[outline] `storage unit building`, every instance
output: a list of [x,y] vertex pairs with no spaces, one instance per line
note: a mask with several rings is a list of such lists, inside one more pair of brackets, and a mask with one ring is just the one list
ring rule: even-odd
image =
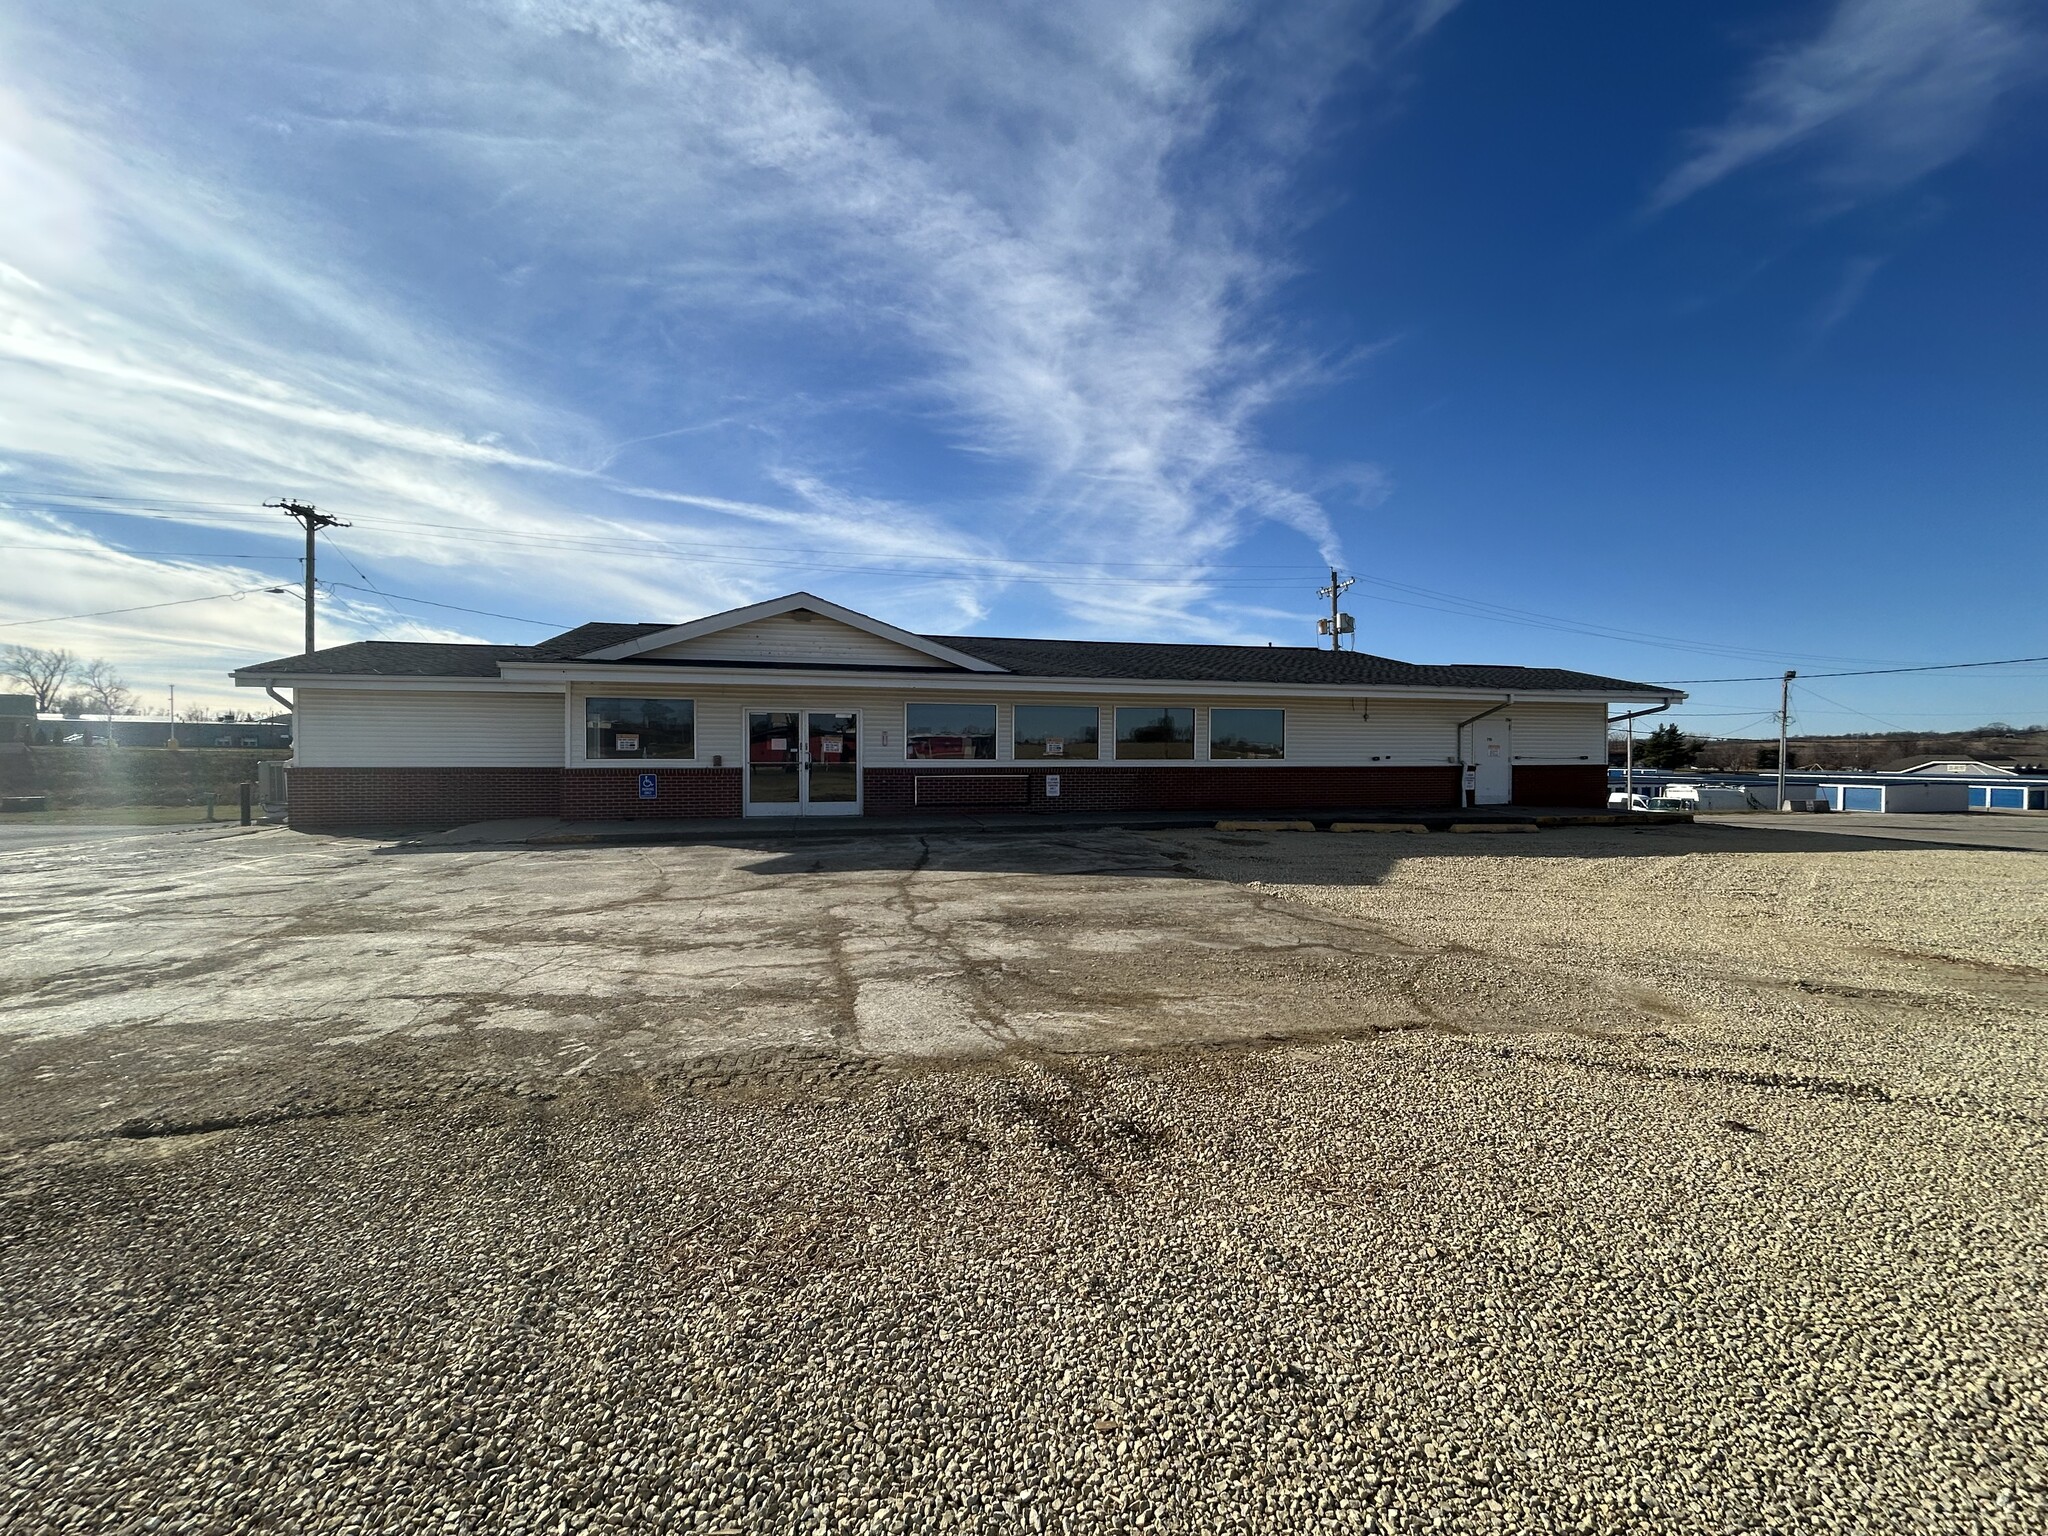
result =
[[1825,799],[1834,810],[1848,812],[1945,814],[1967,812],[1970,808],[1969,786],[1959,783],[1925,782],[1859,783],[1836,782],[1818,785],[1818,798]]

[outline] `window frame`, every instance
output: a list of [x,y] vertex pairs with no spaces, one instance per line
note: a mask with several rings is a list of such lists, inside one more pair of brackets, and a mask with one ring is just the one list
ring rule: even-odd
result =
[[[1288,760],[1287,747],[1287,709],[1282,705],[1211,705],[1208,709],[1208,760],[1227,763],[1252,762],[1284,762]],[[1275,755],[1234,754],[1226,756],[1217,756],[1215,719],[1218,712],[1273,713],[1280,716],[1279,754]]]
[[[1196,761],[1200,735],[1199,706],[1191,702],[1182,704],[1159,702],[1116,704],[1111,706],[1112,761],[1160,764]],[[1183,754],[1152,756],[1125,756],[1120,716],[1126,710],[1164,713],[1183,709],[1188,715],[1187,751]]]
[[[581,766],[611,768],[634,766],[653,767],[697,764],[702,761],[702,722],[698,699],[694,696],[608,692],[590,692],[571,696],[569,728],[575,743],[575,762]],[[589,749],[589,712],[591,705],[601,700],[623,700],[670,705],[688,705],[691,717],[691,753],[688,757],[666,756],[603,757],[591,755]]]
[[[925,765],[988,763],[1002,761],[1002,712],[1000,703],[993,700],[974,700],[942,701],[905,699],[902,712],[903,734],[902,753],[904,762]],[[919,707],[942,708],[988,709],[991,717],[989,740],[992,749],[987,757],[969,755],[957,758],[917,756],[911,752],[912,731],[910,721],[910,713]]]
[[[1103,752],[1102,709],[1100,704],[1054,702],[1039,700],[1026,703],[1014,703],[1011,708],[1010,761],[1017,762],[1058,764],[1068,762],[1090,763],[1106,760]],[[1095,738],[1091,744],[1094,749],[1089,756],[1049,755],[1023,756],[1018,751],[1020,736],[1017,722],[1019,713],[1031,709],[1051,709],[1093,714]]]

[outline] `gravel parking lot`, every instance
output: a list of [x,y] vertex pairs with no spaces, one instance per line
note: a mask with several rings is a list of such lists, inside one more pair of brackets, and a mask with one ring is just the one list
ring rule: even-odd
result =
[[2048,1528],[2048,859],[2032,853],[1881,847],[1784,831],[1672,826],[1499,837],[1101,832],[706,847],[436,850],[283,833],[173,834],[0,854],[1,1312],[12,1358],[0,1384],[0,1529],[42,1531],[2034,1531]]

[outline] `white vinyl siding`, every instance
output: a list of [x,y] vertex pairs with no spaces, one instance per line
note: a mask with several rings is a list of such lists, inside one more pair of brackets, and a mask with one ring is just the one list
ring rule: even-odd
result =
[[819,615],[806,620],[785,613],[694,638],[646,653],[649,658],[668,659],[800,662],[859,665],[942,667],[946,664],[927,654]]
[[[751,709],[785,710],[811,708],[862,711],[862,762],[869,767],[905,767],[905,704],[915,698],[997,703],[999,762],[1013,762],[1014,706],[1022,702],[1096,707],[1105,765],[1111,765],[1115,707],[1159,703],[1159,698],[1109,694],[1096,698],[1068,693],[1016,693],[1001,696],[969,686],[932,693],[827,684],[808,689],[767,677],[760,686],[633,684],[636,696],[668,695],[695,699],[699,766],[710,766],[717,756],[729,767],[743,764],[744,713]],[[1213,701],[1215,705],[1284,709],[1287,765],[1442,765],[1456,760],[1455,723],[1487,707],[1484,700],[1390,701],[1361,697],[1277,700],[1254,694]],[[570,711],[577,733],[567,761],[580,764],[581,699],[592,694],[617,693],[624,684],[577,684]],[[1210,700],[1196,703],[1198,757],[1150,761],[1152,766],[1171,768],[1190,762],[1207,763]],[[1216,764],[1237,771],[1257,771],[1275,760],[1242,759]],[[1603,706],[1568,706],[1603,718]],[[945,771],[945,760],[924,763],[931,771]],[[1031,759],[1031,767],[1048,768],[1055,760]]]
[[1513,758],[1517,763],[1548,764],[1607,763],[1607,705],[1602,701],[1588,703],[1570,702],[1517,703],[1508,713],[1513,721]]
[[560,766],[563,760],[563,699],[558,693],[299,688],[295,692],[294,764],[309,767],[445,767]]
[[[1079,704],[1097,708],[1104,764],[1111,763],[1115,707],[1160,703],[1159,698],[1061,693],[995,695],[969,686],[933,693],[827,684],[806,688],[767,676],[758,687],[608,682],[576,685],[566,705],[562,695],[492,690],[299,689],[294,761],[311,767],[583,765],[583,699],[622,694],[684,698],[696,701],[697,766],[744,764],[744,715],[749,709],[861,711],[861,761],[873,767],[904,765],[905,704],[914,698],[996,703],[998,762],[1013,762],[1015,703]],[[1486,701],[1342,697],[1282,700],[1252,694],[1196,704],[1197,758],[1150,760],[1154,767],[1209,762],[1210,707],[1283,708],[1287,765],[1419,766],[1457,761],[1456,723],[1484,710]],[[1522,702],[1503,712],[1512,722],[1515,762],[1552,764],[1605,763],[1605,701]],[[1217,764],[1238,771],[1257,771],[1272,760],[1245,759]],[[588,765],[618,767],[632,759]],[[1032,759],[1034,768],[1056,761]]]
[[[1365,705],[1369,718],[1362,723],[1363,753],[1348,760],[1369,765],[1419,766],[1445,764],[1459,760],[1458,723],[1489,707],[1485,701],[1373,698]],[[1290,712],[1290,758],[1292,754],[1294,718]]]

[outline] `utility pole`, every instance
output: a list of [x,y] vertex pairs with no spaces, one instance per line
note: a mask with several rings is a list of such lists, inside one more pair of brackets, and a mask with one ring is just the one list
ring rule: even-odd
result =
[[1787,755],[1789,718],[1789,691],[1791,682],[1796,678],[1796,671],[1788,670],[1783,675],[1781,683],[1781,707],[1778,715],[1780,728],[1777,767],[1777,808],[1782,810],[1785,803]]
[[1328,621],[1318,621],[1318,630],[1329,635],[1333,651],[1341,649],[1341,637],[1348,627],[1347,622],[1350,616],[1339,613],[1339,601],[1343,593],[1355,584],[1355,578],[1340,580],[1338,570],[1330,568],[1330,585],[1318,591],[1318,595],[1330,598],[1331,615]]
[[333,516],[319,512],[313,505],[289,499],[263,504],[268,508],[284,510],[290,518],[301,523],[305,531],[304,580],[304,653],[311,654],[315,649],[315,616],[316,598],[315,575],[316,537],[318,529],[336,526],[346,527],[351,525]]

